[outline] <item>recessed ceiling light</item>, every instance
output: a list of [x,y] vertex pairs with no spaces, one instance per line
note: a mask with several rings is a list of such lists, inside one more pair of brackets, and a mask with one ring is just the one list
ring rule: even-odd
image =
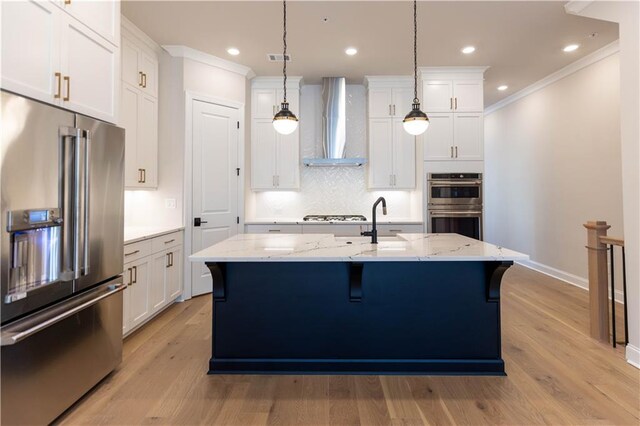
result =
[[461,48],[462,53],[466,54],[470,54],[474,52],[476,50],[474,46],[467,46],[462,49]]
[[240,53],[240,51],[236,48],[232,47],[227,49],[228,54],[235,56],[239,55]]
[[578,49],[579,47],[579,45],[577,44],[572,44],[565,46],[563,49],[564,52],[572,52]]
[[358,51],[357,50],[356,48],[350,47],[346,49],[345,52],[347,55],[352,56],[356,55]]
[[500,91],[504,91],[508,89],[508,86],[506,85],[501,85],[496,88]]

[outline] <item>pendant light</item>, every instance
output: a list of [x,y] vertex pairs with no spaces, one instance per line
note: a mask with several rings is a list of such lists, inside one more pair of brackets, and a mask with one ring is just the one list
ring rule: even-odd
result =
[[281,134],[286,135],[293,133],[296,129],[298,125],[298,118],[289,109],[289,105],[287,101],[287,43],[286,38],[287,34],[286,25],[286,0],[283,0],[283,20],[284,24],[283,29],[283,43],[284,47],[283,58],[283,101],[281,104],[281,110],[273,117],[273,125],[276,131]]
[[417,0],[414,0],[414,97],[411,111],[407,114],[403,120],[403,126],[406,132],[415,136],[420,135],[426,131],[429,125],[429,120],[426,114],[420,110],[420,102],[417,93]]

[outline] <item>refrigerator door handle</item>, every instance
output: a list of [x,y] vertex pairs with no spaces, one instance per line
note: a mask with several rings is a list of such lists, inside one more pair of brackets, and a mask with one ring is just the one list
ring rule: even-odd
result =
[[83,268],[82,275],[89,275],[90,255],[90,237],[89,233],[90,207],[90,164],[91,136],[90,131],[82,130],[85,141],[84,160],[84,203],[83,207],[84,211],[83,223],[84,227],[83,232]]
[[1,346],[7,346],[15,344],[87,308],[106,298],[111,296],[125,289],[127,287],[120,281],[115,284],[111,284],[107,286],[106,291],[100,290],[99,295],[86,301],[82,300],[80,304],[75,300],[71,300],[65,303],[72,306],[67,310],[63,310],[63,305],[54,307],[41,313],[37,314],[37,318],[28,318],[28,322],[35,322],[32,320],[37,320],[35,325],[31,326],[25,330],[21,330],[21,320],[14,325],[7,326],[1,333]]
[[74,144],[74,154],[73,158],[74,170],[73,199],[73,215],[74,219],[73,224],[73,247],[74,259],[73,263],[74,279],[80,278],[81,274],[80,251],[80,220],[82,213],[81,204],[82,200],[81,195],[81,180],[82,164],[80,160],[81,158],[81,140],[84,132],[80,129],[75,129],[76,132]]

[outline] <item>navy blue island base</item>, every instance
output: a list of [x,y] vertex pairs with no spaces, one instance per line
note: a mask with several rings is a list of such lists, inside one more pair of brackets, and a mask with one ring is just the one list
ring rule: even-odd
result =
[[500,286],[503,275],[512,261],[386,261],[357,263],[339,261],[335,262],[207,262],[213,278],[213,311],[212,356],[209,363],[209,374],[383,374],[406,375],[505,375],[504,362],[501,357]]

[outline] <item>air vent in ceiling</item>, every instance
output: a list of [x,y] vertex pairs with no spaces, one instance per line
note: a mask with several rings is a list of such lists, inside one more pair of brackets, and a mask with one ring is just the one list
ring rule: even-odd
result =
[[[284,56],[283,54],[267,54],[268,60],[271,62],[283,62]],[[291,61],[291,56],[292,55],[288,54],[286,56],[286,61],[289,62]]]

